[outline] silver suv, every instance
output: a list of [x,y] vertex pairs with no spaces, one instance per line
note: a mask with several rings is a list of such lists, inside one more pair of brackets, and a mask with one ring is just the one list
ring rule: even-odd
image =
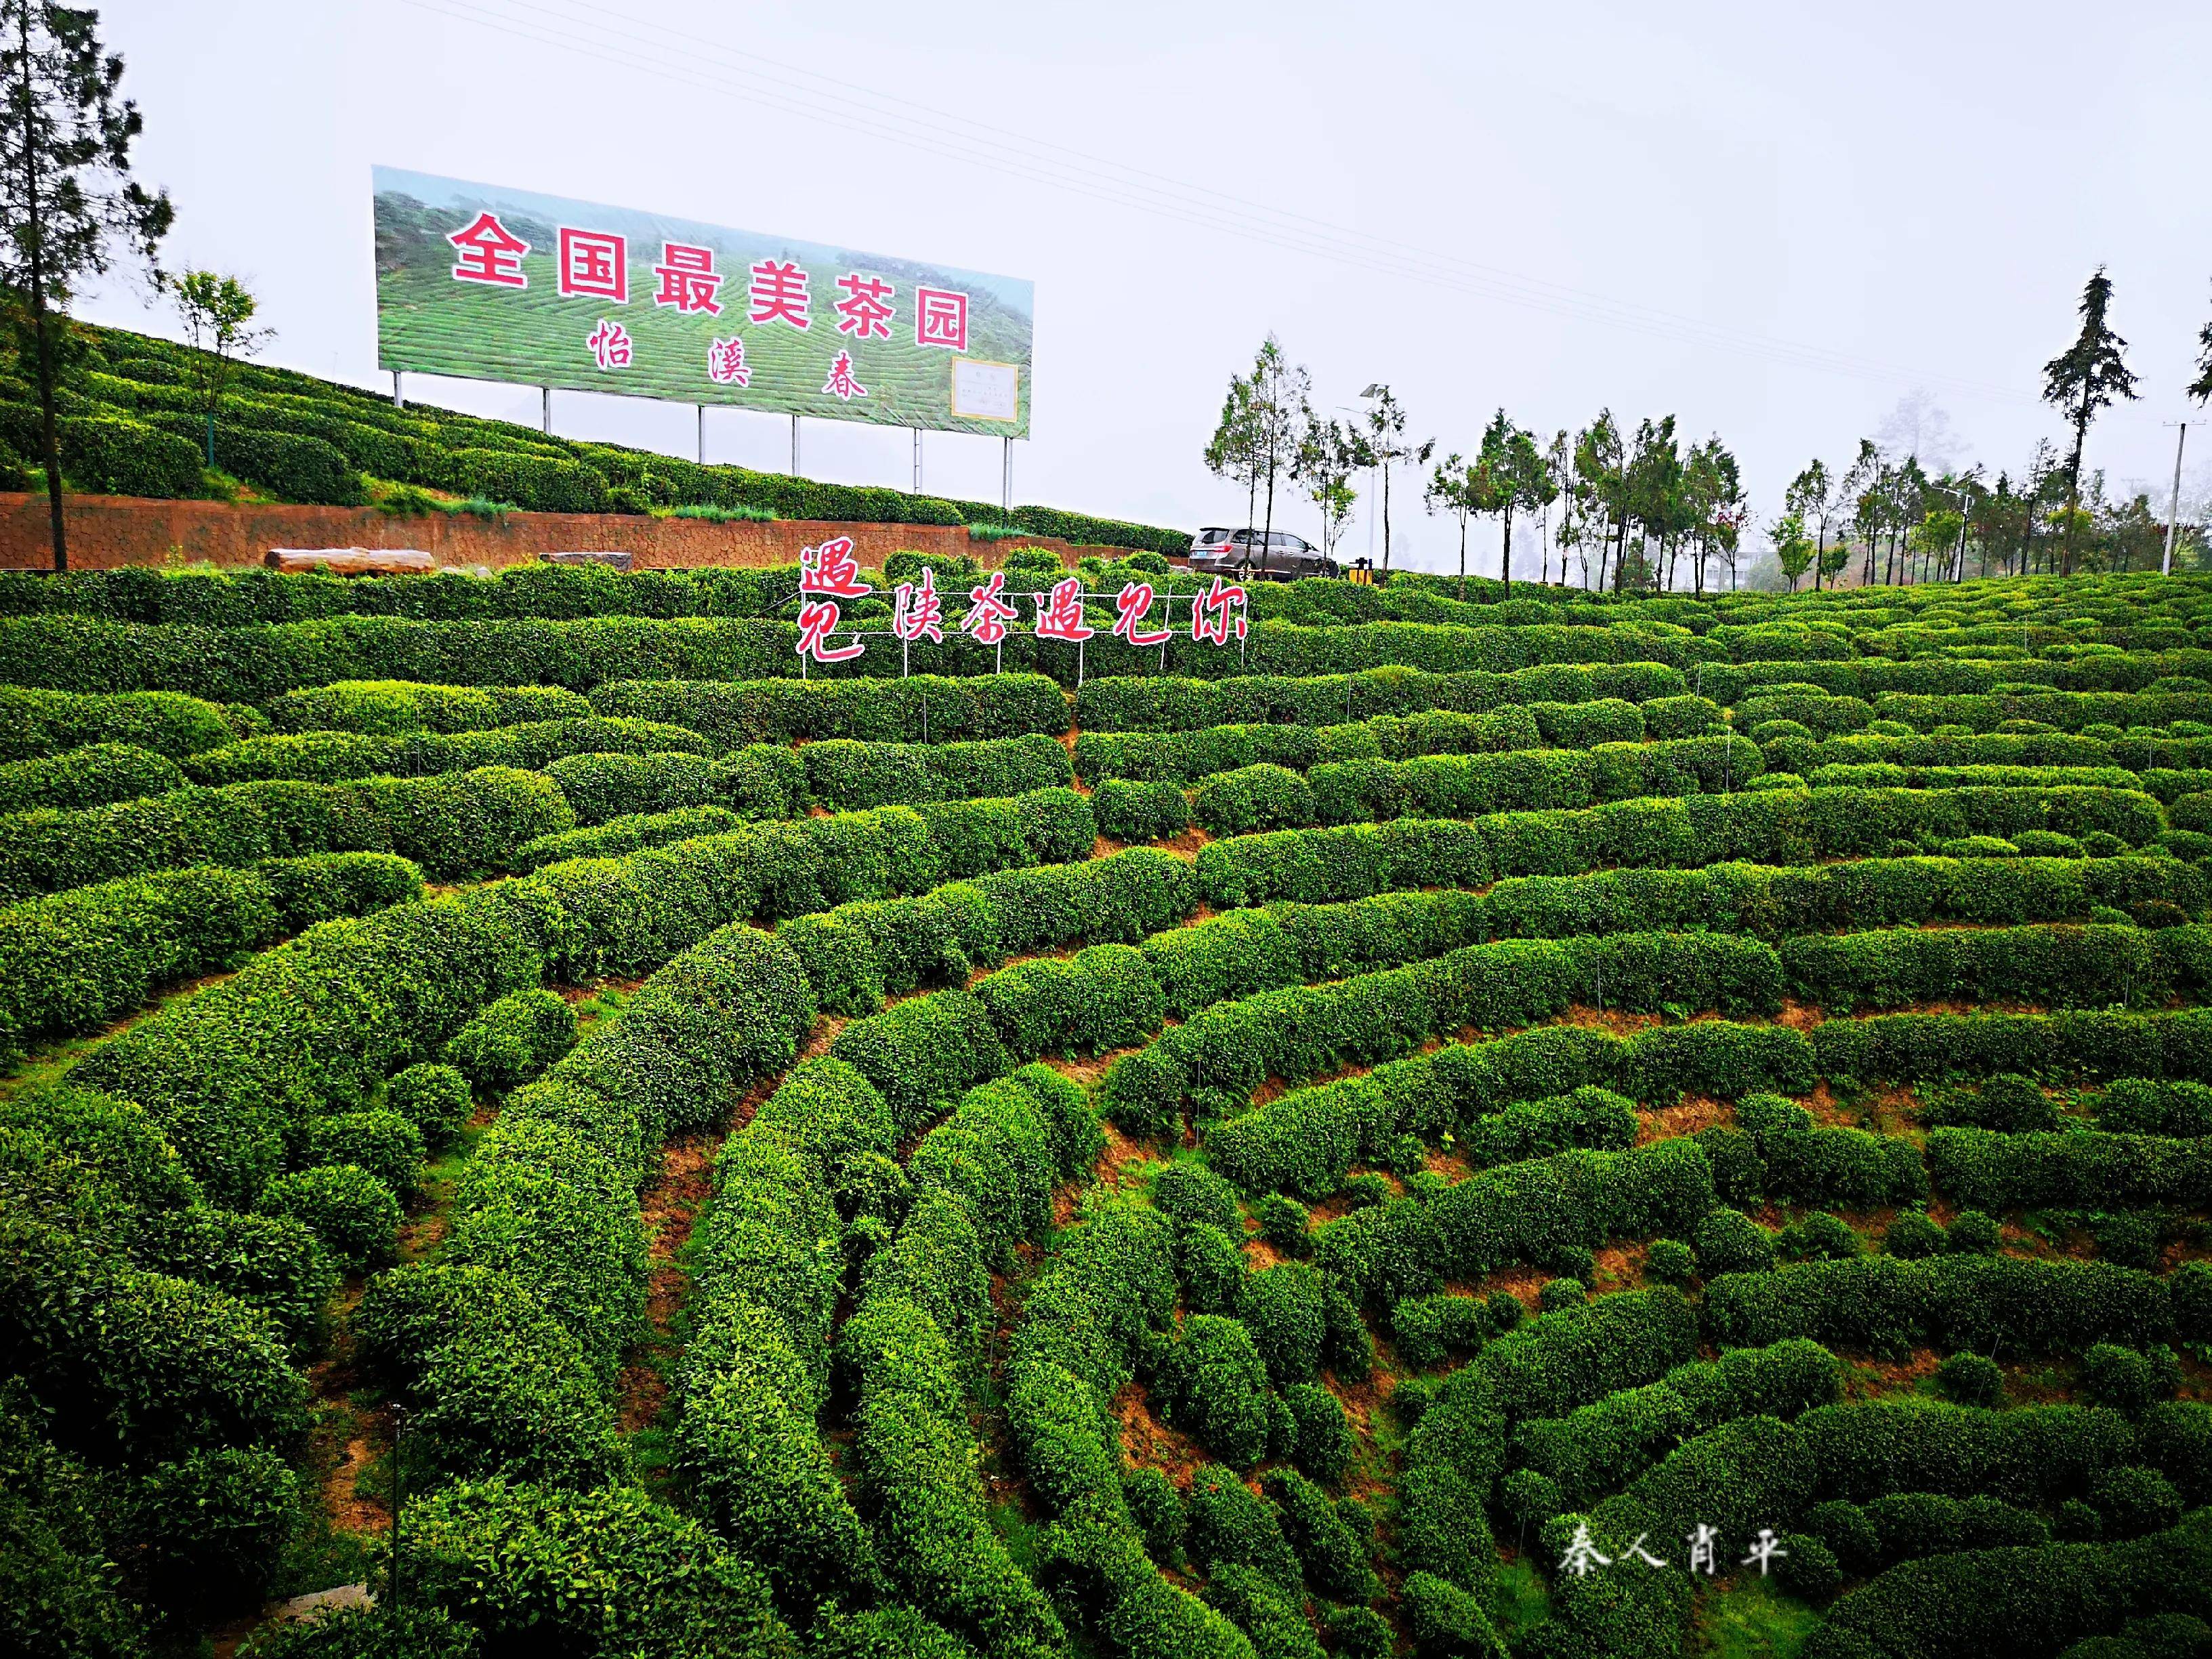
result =
[[1307,577],[1336,577],[1340,573],[1336,563],[1297,535],[1257,530],[1207,527],[1196,533],[1188,556],[1190,569],[1200,574],[1232,575],[1243,580],[1294,580]]

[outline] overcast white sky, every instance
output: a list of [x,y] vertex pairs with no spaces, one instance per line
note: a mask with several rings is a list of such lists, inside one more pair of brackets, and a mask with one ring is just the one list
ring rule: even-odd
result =
[[[1034,439],[1015,447],[1016,498],[1185,526],[1242,518],[1242,491],[1209,478],[1199,460],[1227,380],[1270,329],[1314,374],[1317,404],[1352,405],[1370,380],[1394,385],[1420,434],[1470,451],[1493,407],[1539,430],[1673,411],[1692,440],[1717,431],[1740,457],[1762,524],[1808,458],[1839,462],[1915,387],[1929,388],[1975,460],[2013,469],[2055,421],[2035,400],[2041,364],[2070,339],[2081,282],[2103,262],[2144,396],[2092,433],[2090,465],[2164,487],[2197,332],[2212,315],[2212,123],[2206,119],[2212,7],[2170,0],[2124,3],[1626,4],[1115,3],[650,4],[641,0],[107,0],[103,29],[146,116],[139,170],[178,204],[168,259],[246,276],[277,332],[270,361],[365,384],[376,382],[368,168],[375,161],[1033,277],[1038,298]],[[810,421],[803,459],[811,476],[905,486],[911,460],[905,433]],[[691,453],[691,409],[561,392],[556,430]],[[998,441],[944,434],[927,441],[931,492],[995,498]],[[784,417],[710,411],[708,459],[780,470],[789,458]],[[1455,537],[1401,477],[1392,503],[1400,557],[1441,569],[1456,560]],[[410,380],[424,398],[534,422],[534,389]],[[170,318],[118,287],[87,304],[97,319],[173,333]],[[1311,534],[1311,510],[1289,503],[1277,522]],[[2211,422],[2191,434],[2197,460],[2212,459]],[[922,144],[865,128],[933,133]]]

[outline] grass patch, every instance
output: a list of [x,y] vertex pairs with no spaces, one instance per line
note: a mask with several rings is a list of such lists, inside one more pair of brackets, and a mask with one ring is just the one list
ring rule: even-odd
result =
[[1716,1586],[1701,1597],[1696,1618],[1692,1653],[1718,1659],[1795,1659],[1820,1621],[1819,1615],[1803,1603],[1786,1595],[1766,1577],[1747,1577]]
[[1550,1614],[1548,1586],[1527,1554],[1498,1568],[1492,1586],[1492,1613],[1494,1624],[1509,1642],[1543,1622]]
[[695,504],[680,506],[670,508],[665,515],[671,518],[695,520],[714,523],[746,522],[774,522],[777,517],[772,511],[741,505]]
[[1009,1557],[1024,1575],[1035,1580],[1040,1570],[1039,1526],[1024,1516],[1016,1505],[1004,1503],[990,1505],[986,1512],[989,1525],[1005,1544]]

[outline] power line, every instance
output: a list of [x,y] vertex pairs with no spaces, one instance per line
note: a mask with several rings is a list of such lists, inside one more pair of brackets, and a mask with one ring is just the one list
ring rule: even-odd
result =
[[[1679,343],[1724,349],[1793,367],[2015,403],[2036,401],[2017,387],[1903,368],[1534,278],[1281,210],[898,98],[580,0],[566,0],[563,10],[533,0],[403,0],[419,10],[766,106],[808,120],[885,139],[1070,193],[1372,272],[1418,278],[1442,288],[1550,314],[1620,328]],[[612,35],[593,22],[592,15],[621,22],[626,33]],[[661,37],[665,44],[640,43],[640,35]]]

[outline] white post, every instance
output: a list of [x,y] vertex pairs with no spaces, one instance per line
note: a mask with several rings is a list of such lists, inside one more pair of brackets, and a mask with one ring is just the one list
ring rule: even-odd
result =
[[541,387],[542,404],[542,429],[544,434],[550,435],[550,386]]
[[1012,437],[1003,437],[1002,441],[1002,512],[1010,518],[1012,501]]
[[696,459],[698,465],[704,466],[704,404],[696,405]]
[[395,408],[404,409],[404,404],[402,372],[395,368],[392,372],[393,399]]
[[790,475],[795,478],[799,475],[800,457],[799,415],[794,411],[792,416]]
[[921,493],[923,473],[922,433],[921,428],[913,428],[912,437],[913,441],[912,493],[918,495]]
[[2178,523],[2179,495],[2181,479],[2184,449],[2188,422],[2172,423],[2178,425],[2177,450],[2168,524],[2161,565],[2161,574],[2170,575]]

